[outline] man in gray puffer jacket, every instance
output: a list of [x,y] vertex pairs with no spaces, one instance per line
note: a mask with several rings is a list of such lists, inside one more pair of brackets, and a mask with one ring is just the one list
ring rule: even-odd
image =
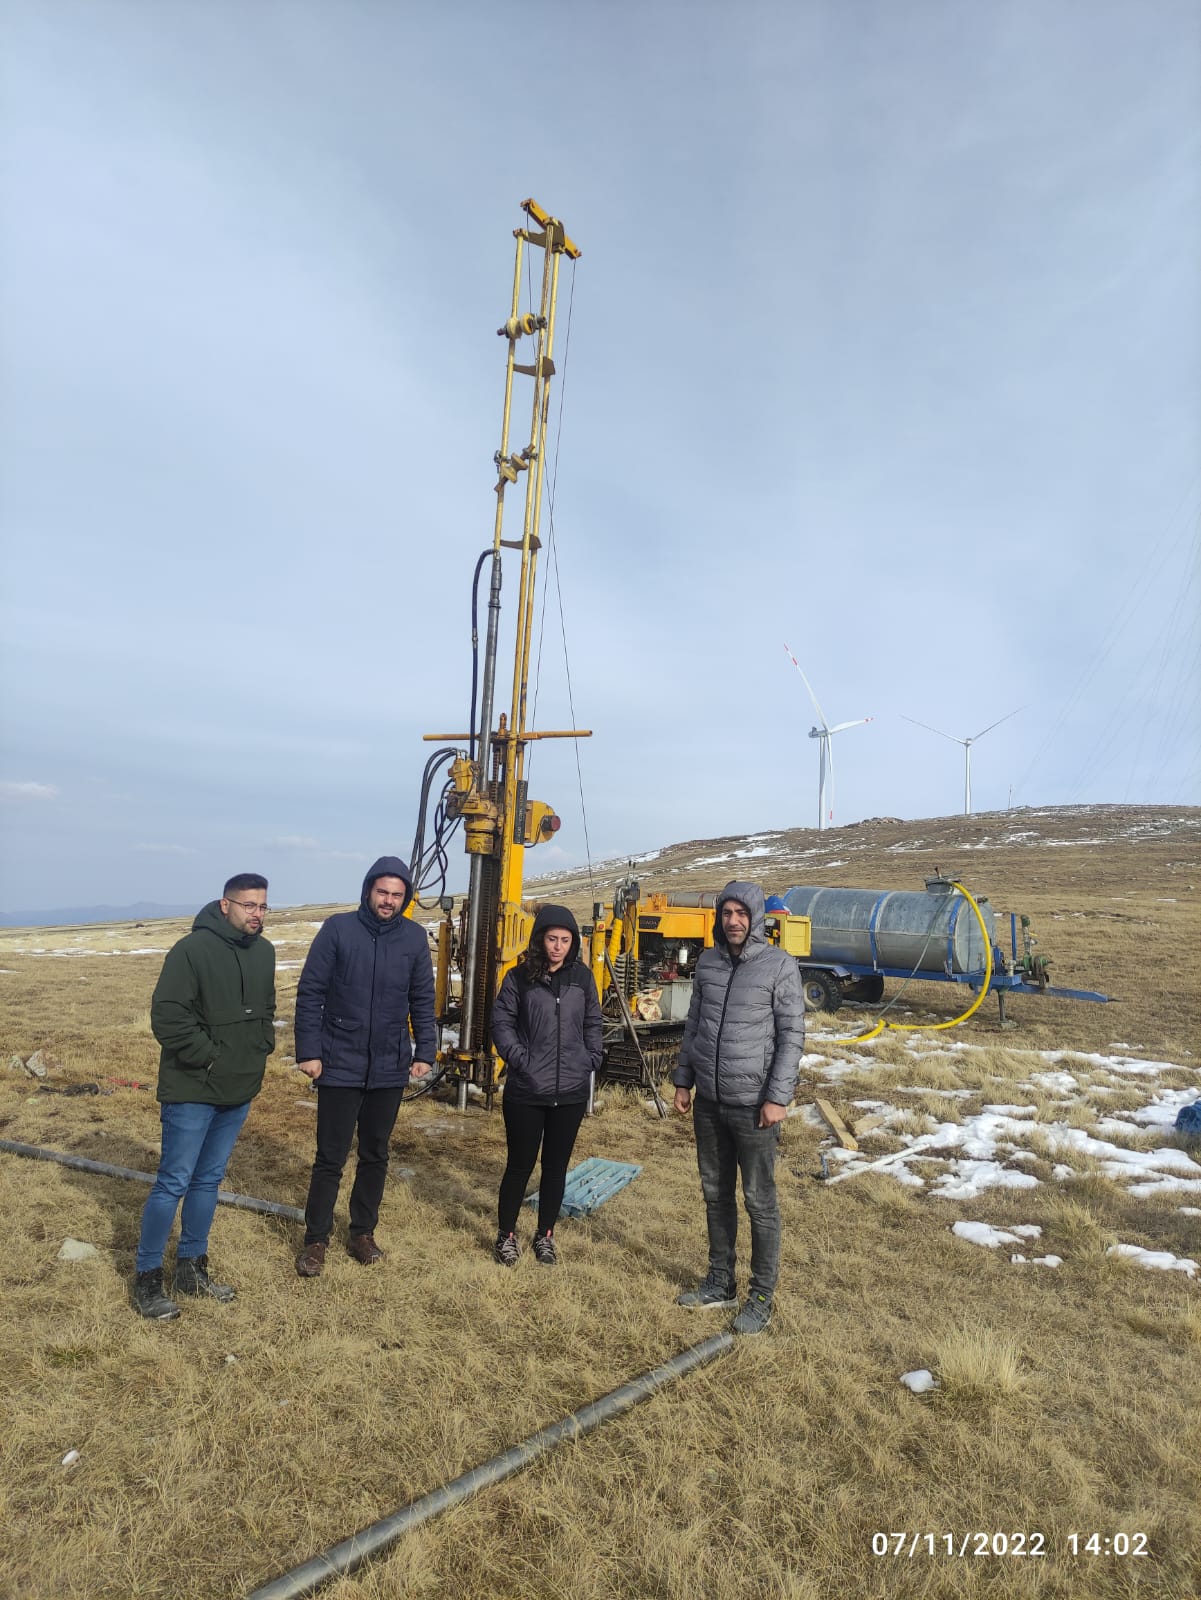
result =
[[732,1325],[736,1333],[760,1333],[769,1323],[778,1272],[781,1227],[774,1172],[783,1120],[793,1096],[804,1042],[804,997],[796,960],[768,942],[764,929],[765,895],[758,884],[733,881],[717,896],[713,946],[699,957],[678,1066],[673,1075],[676,1112],[688,1114],[695,1086],[694,1122],[698,1162],[707,1215],[709,1262],[707,1275],[696,1288],[680,1295],[678,1303],[693,1309],[734,1307],[737,1222],[736,1176],[741,1169],[744,1201],[751,1223],[751,1273],[749,1298]]

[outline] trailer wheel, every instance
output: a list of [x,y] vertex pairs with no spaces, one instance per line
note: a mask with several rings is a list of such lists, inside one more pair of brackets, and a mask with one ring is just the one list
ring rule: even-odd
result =
[[802,969],[802,983],[806,1010],[813,1011],[835,1012],[840,1008],[843,996],[841,986],[833,976],[818,970],[810,969]]

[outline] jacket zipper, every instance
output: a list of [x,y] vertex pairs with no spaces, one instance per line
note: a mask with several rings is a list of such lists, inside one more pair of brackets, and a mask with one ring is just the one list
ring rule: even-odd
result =
[[557,1105],[560,1088],[561,1050],[561,994],[556,992],[555,996],[556,1014],[556,1082],[554,1104]]
[[720,1047],[722,1030],[724,1026],[724,1020],[734,976],[737,970],[737,965],[732,962],[732,970],[723,1001],[723,1005],[715,1042],[715,1092],[716,1102],[720,1104]]
[[[247,1015],[250,1008],[246,1007],[245,972],[237,951],[233,946],[229,946],[230,953],[235,961],[235,965],[238,972],[243,1015]],[[205,1070],[206,1085],[211,1085],[213,1067],[215,1066],[222,1047],[221,1041],[215,1040],[214,1043],[216,1052]]]
[[368,1030],[367,1041],[367,1070],[364,1082],[364,1087],[369,1087],[373,1060],[373,1033],[374,1007],[378,952],[378,936],[372,933],[373,947],[373,966],[371,990],[369,1004]]

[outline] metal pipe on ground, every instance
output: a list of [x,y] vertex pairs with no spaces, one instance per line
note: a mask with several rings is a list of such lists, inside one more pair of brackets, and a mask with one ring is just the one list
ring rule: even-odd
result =
[[[0,1138],[0,1151],[29,1158],[54,1162],[72,1168],[101,1175],[140,1182],[151,1185],[156,1181],[156,1174],[126,1168],[63,1152]],[[304,1222],[304,1211],[298,1208],[274,1201],[249,1197],[226,1191],[218,1191],[218,1203],[232,1207],[280,1217],[292,1221]]]
[[683,1351],[657,1367],[524,1440],[486,1462],[362,1530],[320,1555],[251,1592],[245,1600],[301,1600],[337,1577],[352,1574],[367,1561],[386,1552],[410,1530],[484,1489],[500,1482],[569,1439],[580,1438],[606,1422],[620,1416],[670,1382],[715,1359],[733,1346],[733,1335],[725,1331]]

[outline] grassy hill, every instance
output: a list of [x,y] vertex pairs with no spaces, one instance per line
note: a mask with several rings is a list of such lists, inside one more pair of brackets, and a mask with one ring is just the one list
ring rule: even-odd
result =
[[[754,876],[771,891],[806,882],[917,890],[934,866],[1033,921],[1056,982],[1118,995],[1110,1007],[1024,997],[1010,1006],[1020,1028],[1002,1034],[989,1002],[962,1029],[934,1032],[962,1003],[950,986],[912,985],[892,1015],[917,1029],[860,1044],[874,1009],[849,1006],[813,1025],[780,1167],[785,1261],[773,1328],[638,1409],[410,1536],[390,1557],[327,1590],[342,1600],[400,1595],[754,1597],[1195,1597],[1201,1590],[1201,1521],[1195,1426],[1201,1321],[1201,1240],[1201,1156],[1170,1130],[1174,1105],[1199,1094],[1201,810],[1089,807],[771,833],[669,846],[635,865],[647,887],[719,888],[731,876]],[[703,1218],[689,1123],[658,1121],[632,1092],[609,1089],[576,1151],[640,1163],[640,1177],[590,1218],[561,1224],[562,1268],[496,1269],[487,1257],[504,1146],[499,1117],[419,1099],[402,1110],[379,1234],[390,1260],[366,1272],[335,1248],[325,1277],[305,1284],[291,1270],[298,1229],[222,1207],[213,1234],[214,1261],[240,1291],[233,1306],[197,1305],[169,1326],[138,1323],[126,1300],[144,1188],[0,1154],[0,1194],[9,1223],[0,1269],[4,1426],[0,1439],[0,1594],[90,1597],[239,1595],[702,1338],[716,1326],[673,1305],[704,1264]],[[153,1171],[159,1124],[151,1090],[157,1059],[146,1012],[163,953],[191,918],[168,923],[0,932],[0,1136]],[[313,1148],[313,1095],[289,1063],[287,1027],[230,1167],[228,1188],[302,1205]],[[284,1023],[321,907],[273,916]],[[590,907],[625,870],[619,862],[531,882],[530,895]],[[857,1155],[838,1155],[809,1106],[819,1094],[851,1121],[878,1118]],[[965,1534],[1042,1534],[1044,1555],[957,1554]],[[1143,1556],[1084,1553],[1091,1533],[1147,1535]],[[986,1249],[954,1223],[1042,1230]],[[873,1554],[873,1533],[932,1535],[903,1556]],[[4,1061],[40,1048],[52,1064],[44,1085]],[[98,1246],[93,1262],[57,1261],[66,1235]],[[922,1366],[941,1386],[919,1398],[898,1381]],[[891,1155],[896,1165],[829,1184],[834,1175]],[[1157,1251],[1170,1268],[1151,1270],[1117,1244]],[[86,1081],[103,1092],[79,1098],[40,1092]]]

